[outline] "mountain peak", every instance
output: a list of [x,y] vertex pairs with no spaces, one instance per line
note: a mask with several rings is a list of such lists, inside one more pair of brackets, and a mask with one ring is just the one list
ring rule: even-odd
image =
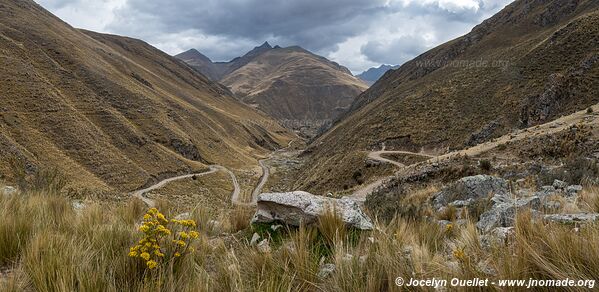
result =
[[272,49],[272,46],[268,43],[270,42],[266,41],[260,46],[256,48],[265,48]]
[[200,60],[204,62],[208,62],[212,63],[212,62],[208,57],[204,55],[196,49],[193,48],[186,51],[175,56],[176,57],[183,60]]

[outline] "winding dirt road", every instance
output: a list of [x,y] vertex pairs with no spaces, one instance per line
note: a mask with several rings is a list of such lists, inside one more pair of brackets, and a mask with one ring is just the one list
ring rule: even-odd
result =
[[183,175],[170,178],[161,181],[156,184],[146,188],[135,191],[131,195],[140,199],[147,205],[150,207],[155,207],[155,201],[143,195],[146,193],[160,188],[171,182],[197,176],[203,176],[222,171],[228,173],[231,179],[234,189],[231,195],[231,201],[233,205],[242,206],[255,206],[258,196],[269,179],[270,173],[270,169],[265,163],[265,161],[271,159],[275,153],[279,152],[291,147],[291,146],[295,140],[291,140],[286,148],[280,149],[270,154],[267,158],[259,160],[259,164],[262,168],[263,172],[259,182],[252,192],[252,202],[241,202],[239,197],[241,192],[241,189],[239,183],[235,174],[224,166],[216,165],[210,165],[208,171],[201,173]]
[[[429,158],[434,158],[434,156],[429,155],[425,154],[406,151],[387,151],[384,142],[382,145],[382,150],[378,151],[373,151],[368,153],[368,158],[373,160],[382,162],[392,164],[400,168],[407,166],[394,160],[393,160],[382,157],[382,155],[387,154],[397,154],[414,155],[421,156]],[[388,180],[395,176],[390,176],[381,178],[355,191],[352,195],[347,196],[359,202],[364,202],[367,196],[371,193],[377,188],[382,185]]]
[[218,165],[210,165],[208,171],[200,173],[190,174],[178,176],[170,178],[163,180],[158,183],[146,188],[131,193],[131,195],[140,199],[147,205],[150,207],[155,207],[155,201],[145,196],[144,194],[151,191],[161,188],[167,184],[171,182],[184,179],[189,178],[196,176],[203,176],[215,173],[219,171],[225,171],[230,175],[234,188],[231,196],[231,200],[234,205],[247,205],[247,203],[239,202],[240,186],[236,177],[235,174],[228,169],[222,166]]

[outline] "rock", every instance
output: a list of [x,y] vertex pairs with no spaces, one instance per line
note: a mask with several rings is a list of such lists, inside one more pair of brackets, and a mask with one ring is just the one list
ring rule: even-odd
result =
[[566,188],[566,192],[567,196],[572,197],[578,195],[583,189],[584,188],[580,185],[571,185]]
[[341,199],[328,198],[320,196],[316,196],[306,192],[298,191],[293,192],[279,193],[264,193],[259,196],[257,202],[257,210],[252,220],[252,223],[270,223],[279,221],[292,226],[299,226],[303,223],[307,225],[317,223],[318,217],[322,215],[331,208],[335,210],[342,220],[348,226],[363,230],[372,230],[374,226],[371,220],[360,208],[357,202],[349,198],[345,197]]
[[14,187],[10,186],[6,186],[1,189],[1,193],[6,196],[10,196],[15,194],[17,193],[17,189]]
[[333,264],[329,263],[328,264],[324,264],[320,266],[319,270],[318,275],[319,278],[324,279],[328,277],[333,273],[335,272],[336,268],[337,267]]
[[494,204],[491,209],[482,214],[478,223],[477,222],[477,227],[481,232],[486,233],[492,230],[496,227],[510,227],[514,225],[514,222],[517,212],[522,209],[529,209],[537,211],[541,208],[541,199],[536,196],[518,199],[514,199],[504,196],[495,196],[492,200]]
[[272,231],[277,231],[278,229],[283,227],[284,226],[279,224],[277,225],[271,225],[270,227]]
[[551,186],[542,186],[540,190],[533,195],[540,197],[540,198],[544,198],[555,194],[558,192],[555,187]]
[[568,187],[568,183],[567,183],[563,181],[555,179],[553,183],[553,187],[556,189],[564,189]]
[[549,211],[558,211],[562,206],[561,202],[557,201],[548,201],[544,203],[544,208]]
[[265,239],[258,243],[257,248],[261,253],[270,253],[271,249],[270,247],[269,240],[267,239]]
[[191,213],[187,212],[185,213],[183,213],[178,215],[173,218],[176,220],[187,220],[191,219]]
[[544,218],[547,222],[548,221],[565,224],[570,224],[587,223],[596,222],[599,218],[599,213],[579,213],[577,214],[555,214],[545,215]]
[[250,241],[250,246],[255,246],[257,244],[261,237],[256,233],[254,233]]
[[488,249],[494,246],[505,246],[509,238],[514,235],[515,231],[515,227],[497,227],[492,230],[486,234],[482,235],[480,239],[481,244],[483,248]]
[[433,204],[437,210],[444,206],[447,206],[450,202],[461,201],[468,201],[473,202],[480,199],[486,198],[492,195],[505,195],[509,193],[509,187],[507,181],[501,178],[485,175],[476,175],[478,176],[465,177],[455,182],[438,193],[434,195]]
[[72,206],[73,210],[77,213],[80,213],[82,211],[86,208],[86,205],[83,203],[78,201],[74,201],[72,202]]
[[467,200],[457,200],[449,204],[449,205],[457,208],[461,208],[466,207],[472,204],[475,201],[471,198]]

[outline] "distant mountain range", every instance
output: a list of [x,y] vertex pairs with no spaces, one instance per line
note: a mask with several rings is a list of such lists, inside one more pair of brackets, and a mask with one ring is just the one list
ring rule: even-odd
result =
[[368,87],[363,81],[353,76],[348,69],[323,57],[314,54],[298,46],[283,48],[277,46],[273,47],[266,42],[244,55],[227,62],[213,62],[195,49],[187,51],[175,56],[212,80],[220,82],[234,92],[239,99],[261,110],[280,121],[288,127],[301,132],[309,136],[314,134],[316,130],[333,120],[348,109],[354,101],[356,97]]
[[371,85],[373,84],[378,80],[388,71],[392,69],[396,69],[400,67],[399,65],[394,65],[396,66],[383,64],[377,68],[371,68],[356,76],[357,77],[366,82],[367,84]]

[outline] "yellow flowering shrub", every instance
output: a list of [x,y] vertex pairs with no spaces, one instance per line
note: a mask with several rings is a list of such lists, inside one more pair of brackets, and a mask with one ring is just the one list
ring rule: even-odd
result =
[[151,208],[143,217],[143,221],[138,230],[144,234],[137,244],[130,248],[128,256],[142,259],[146,264],[147,268],[151,270],[159,267],[161,263],[165,263],[172,260],[176,260],[181,257],[194,251],[193,247],[191,247],[191,243],[199,237],[199,233],[194,229],[197,227],[195,220],[177,220],[175,219],[169,220],[155,208]]

